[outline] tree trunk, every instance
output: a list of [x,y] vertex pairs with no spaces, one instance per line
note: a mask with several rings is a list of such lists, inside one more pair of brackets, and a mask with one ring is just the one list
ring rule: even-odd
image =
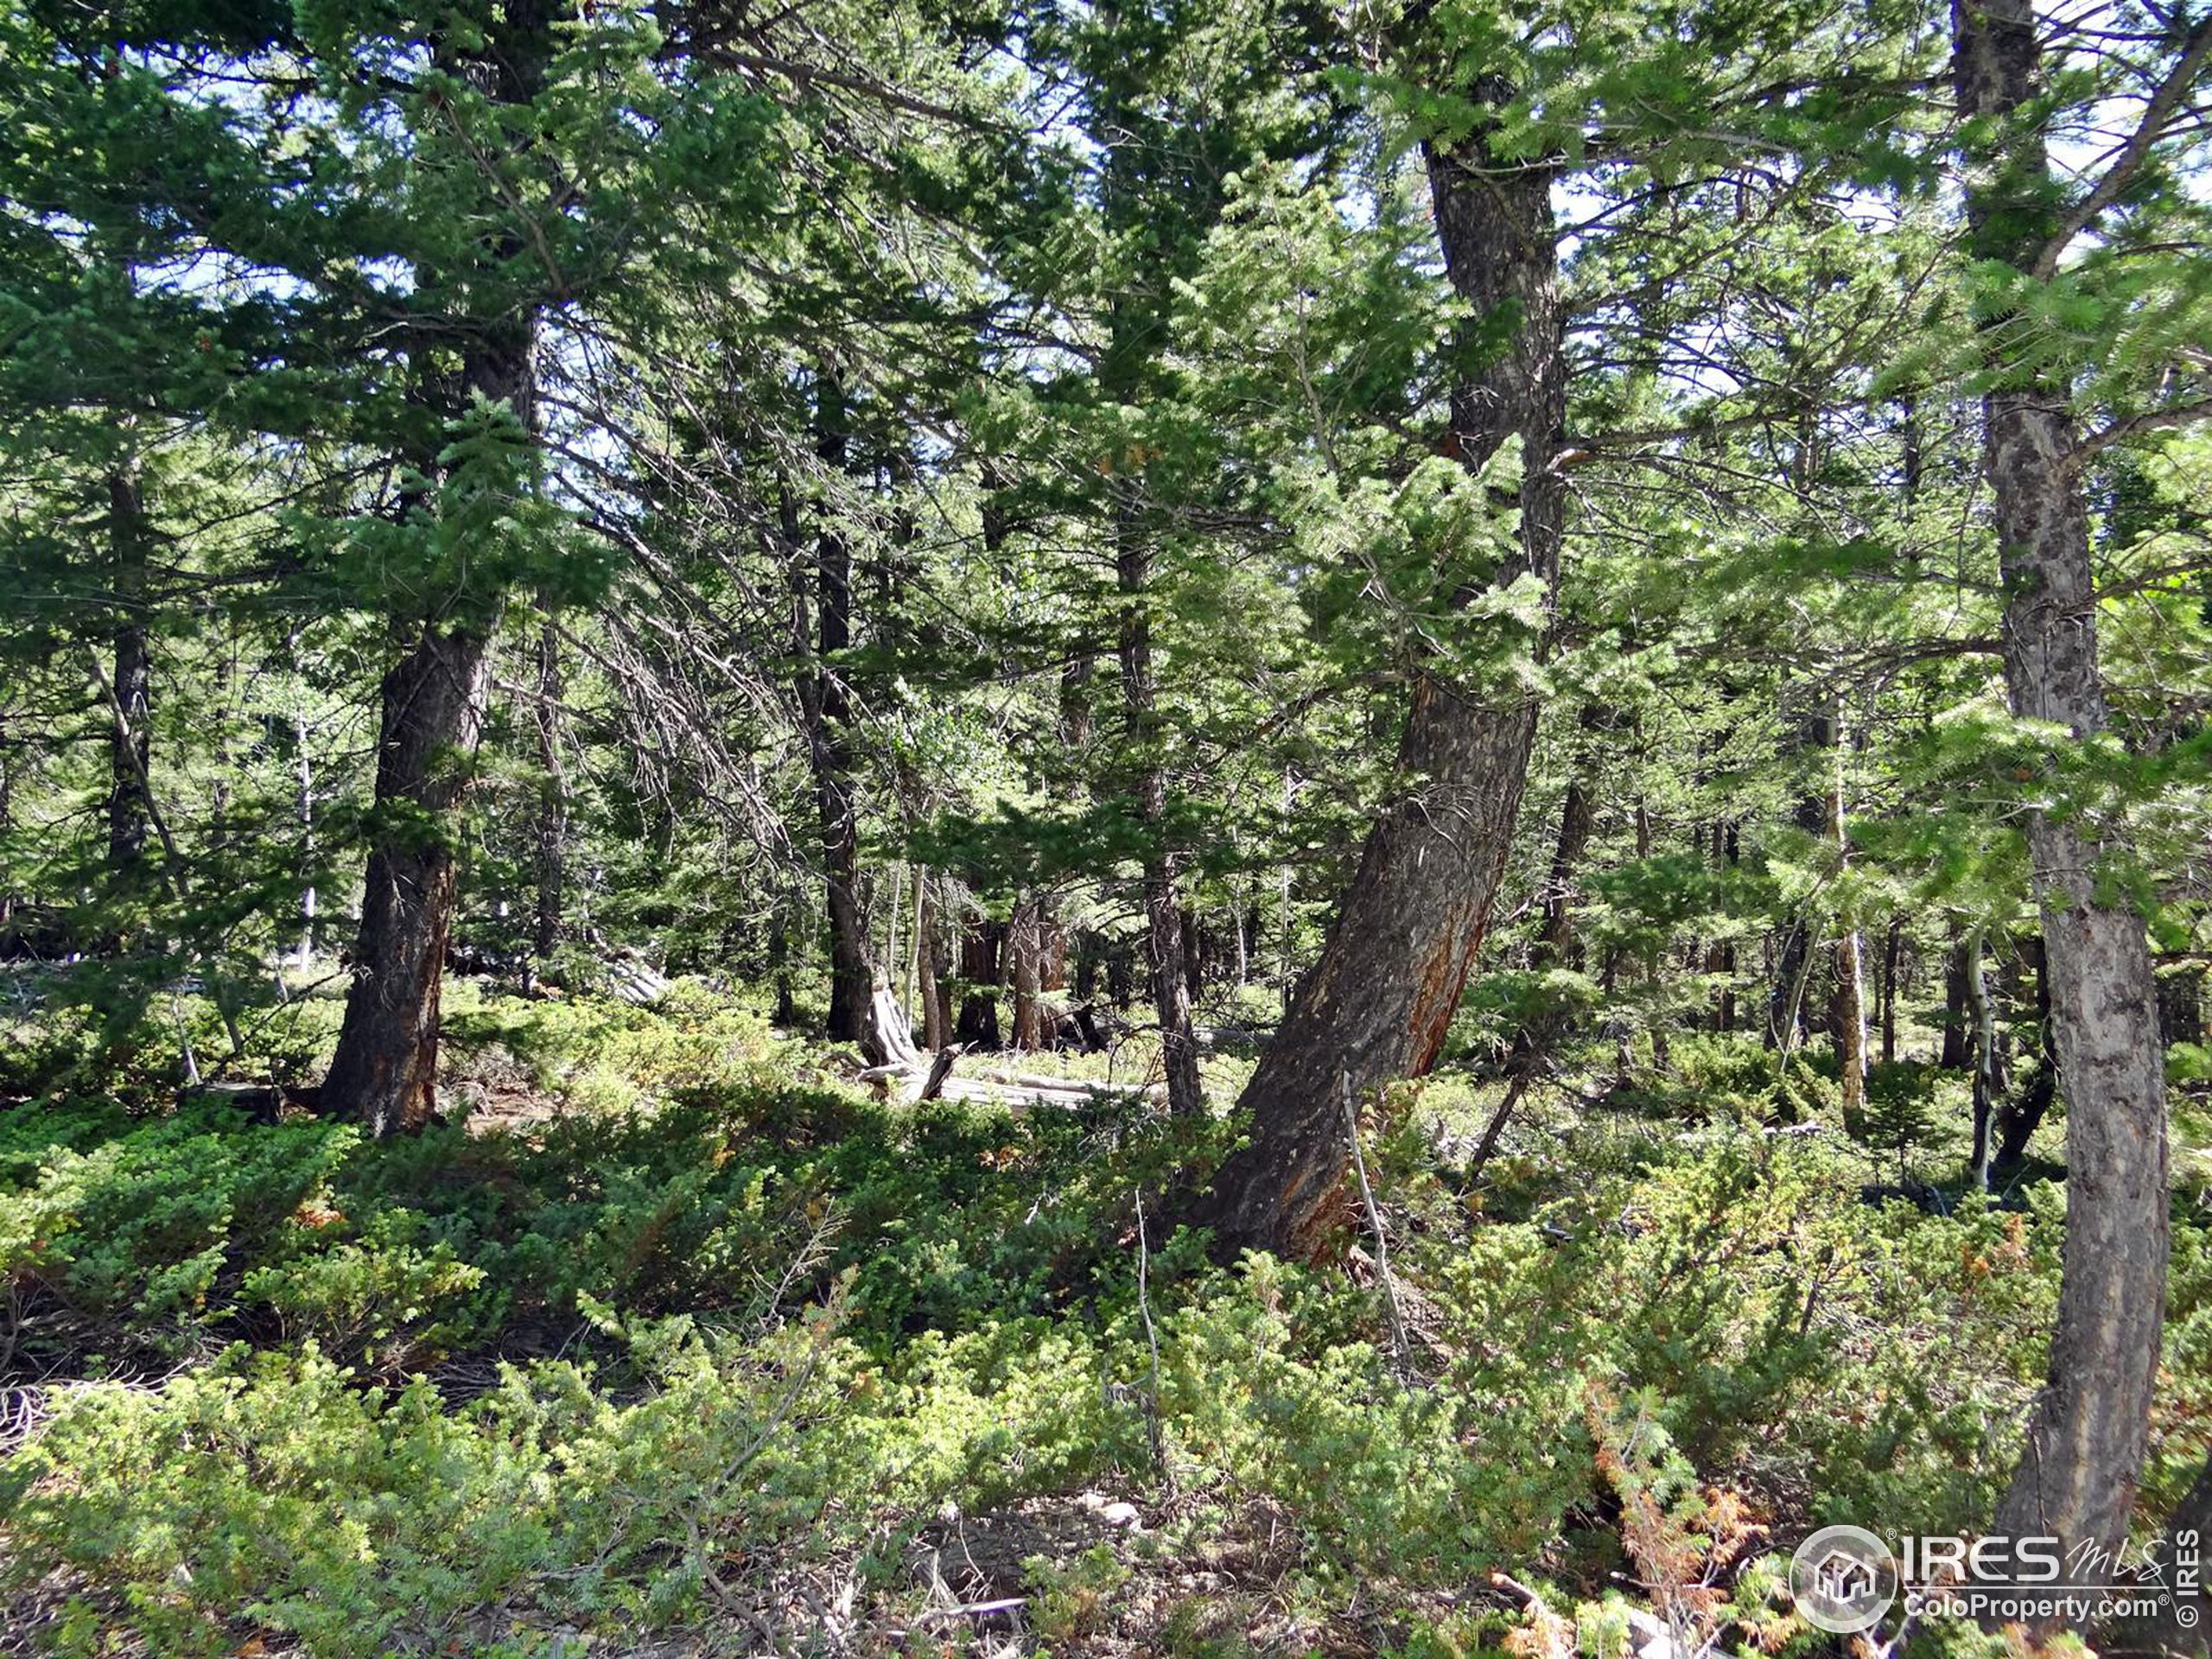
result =
[[1786,927],[1768,995],[1766,1046],[1786,1055],[1795,1048],[1801,1035],[1802,995],[1809,970],[1810,930],[1808,922],[1801,918],[1794,919]]
[[924,1046],[933,1053],[944,1049],[951,1040],[950,1015],[941,988],[938,915],[931,899],[931,886],[926,871],[918,871],[918,908],[916,965],[918,985],[918,994],[923,1014]]
[[[1425,1075],[1435,1063],[1478,950],[1510,849],[1535,731],[1536,704],[1519,690],[1459,685],[1427,671],[1418,677],[1397,759],[1404,791],[1376,823],[1320,958],[1299,982],[1280,1028],[1242,1097],[1254,1116],[1251,1141],[1225,1162],[1188,1218],[1214,1229],[1218,1248],[1258,1247],[1306,1257],[1324,1249],[1338,1219],[1338,1192],[1348,1162],[1339,1088],[1365,1096],[1392,1079]],[[1530,571],[1550,590],[1555,582],[1565,501],[1561,477],[1549,464],[1563,428],[1566,387],[1550,168],[1521,160],[1494,165],[1484,126],[1450,149],[1430,146],[1427,156],[1440,242],[1453,288],[1474,309],[1462,360],[1474,365],[1453,391],[1452,440],[1465,465],[1478,468],[1511,439],[1521,443],[1521,555],[1496,574],[1500,585]],[[1510,88],[1489,79],[1467,90],[1491,105],[1510,96]],[[1509,342],[1495,340],[1501,317],[1516,322]]]
[[[1835,949],[1835,985],[1831,1020],[1838,1061],[1841,1109],[1847,1122],[1856,1121],[1863,1114],[1866,1100],[1867,1029],[1861,936],[1847,924],[1839,935]],[[1829,723],[1834,764],[1826,816],[1840,870],[1848,866],[1850,853],[1845,791],[1845,751],[1838,721]]]
[[445,630],[424,622],[382,683],[382,718],[376,781],[378,828],[369,854],[352,983],[339,1043],[321,1096],[325,1111],[357,1117],[375,1137],[422,1128],[435,1109],[442,975],[454,895],[455,862],[450,821],[467,791],[486,712],[490,677],[488,639],[480,629]]
[[1149,595],[1151,551],[1141,528],[1124,511],[1116,524],[1116,581],[1122,605],[1118,644],[1127,746],[1137,761],[1134,784],[1136,815],[1147,830],[1141,880],[1152,989],[1171,1112],[1180,1117],[1203,1114],[1204,1100],[1192,1028],[1185,918],[1177,889],[1178,857],[1165,842],[1166,775],[1155,715],[1156,689],[1150,641]]
[[1005,925],[977,918],[963,925],[958,974],[965,987],[955,1035],[957,1039],[972,1046],[995,1050],[1001,1045],[995,988],[1000,984],[1001,946],[1006,931]]
[[1936,1063],[1945,1070],[1967,1071],[1972,1063],[1974,1037],[1972,1001],[1968,980],[1967,943],[1955,920],[1951,925],[1949,942],[1945,953],[1945,1010]]
[[[2077,821],[2037,811],[2029,821],[2030,860],[2042,914],[2056,1052],[2068,1096],[2068,1211],[2061,1293],[2046,1383],[2029,1427],[2027,1448],[1995,1519],[1998,1532],[2055,1535],[2067,1548],[2115,1549],[2125,1537],[2142,1465],[2160,1345],[2169,1246],[2165,1103],[2151,963],[2143,918],[2098,882],[2101,845]],[[2008,361],[2005,318],[1990,323],[1986,353],[1998,385],[1983,397],[1986,467],[1994,506],[2005,604],[2003,627],[2005,678],[2016,716],[2056,724],[2083,741],[2107,729],[2086,508],[2068,385],[2045,367]],[[2041,127],[2040,45],[2031,0],[1955,0],[1954,74],[1961,114],[1985,124],[1991,149],[1965,182],[1973,253],[2029,273],[2052,233],[2060,188],[2051,175]]]
[[2023,965],[2031,968],[2036,976],[2037,1060],[2027,1079],[2000,1112],[1999,1141],[1994,1165],[1999,1171],[2016,1171],[2024,1160],[2027,1147],[2055,1102],[2059,1079],[2056,1060],[2052,1048],[2050,979],[2043,943],[2039,938],[2023,941],[2020,952]]
[[1903,927],[1902,919],[1892,917],[1886,931],[1880,990],[1881,1062],[1885,1065],[1896,1060],[1897,1008]]
[[[815,539],[815,661],[811,672],[802,671],[800,694],[814,783],[830,938],[830,996],[825,1033],[830,1041],[866,1042],[869,1032],[873,988],[867,917],[860,896],[858,816],[850,779],[849,698],[836,656],[849,646],[852,608],[852,564],[849,541],[835,522],[824,522]],[[849,448],[846,409],[841,387],[825,374],[818,385],[816,442],[817,455],[833,473],[846,467]]]
[[[357,1116],[374,1137],[422,1128],[435,1110],[442,976],[455,893],[454,817],[467,792],[489,700],[491,640],[505,596],[462,588],[430,597],[439,603],[394,621],[400,658],[383,677],[374,821],[346,1015],[320,1101],[324,1112]],[[476,398],[507,405],[528,433],[537,434],[537,312],[529,308],[484,319],[453,319],[467,341],[447,414],[458,415]],[[498,27],[460,56],[456,67],[505,104],[527,104],[541,86],[551,45],[550,16],[535,0],[513,0]],[[516,252],[512,236],[498,238],[498,252]]]
[[1013,1046],[1017,1052],[1034,1052],[1042,1046],[1039,1016],[1039,920],[1035,899],[1025,899],[1015,906],[1008,928],[1007,945],[1012,978],[1014,1020]]
[[136,464],[118,468],[107,479],[110,506],[108,523],[115,607],[112,634],[114,718],[111,722],[109,786],[105,809],[108,867],[120,875],[137,871],[145,860],[150,830],[149,808],[144,779],[150,775],[150,666],[145,620],[149,533]]
[[1974,1020],[1972,1112],[1972,1139],[1968,1172],[1969,1181],[1979,1192],[1988,1192],[1992,1127],[1998,1094],[1995,1012],[1984,963],[1982,932],[1977,928],[1966,944],[1966,987]]
[[559,945],[563,933],[565,903],[565,859],[569,806],[568,789],[561,751],[559,721],[563,685],[558,634],[547,601],[540,598],[540,610],[543,613],[537,643],[537,688],[533,711],[540,772],[535,841],[536,863],[532,950],[536,968],[549,960]]
[[1044,992],[1058,992],[1068,989],[1068,931],[1060,918],[1053,897],[1048,894],[1037,899],[1039,950],[1039,988]]
[[797,1009],[790,967],[790,930],[785,903],[779,899],[771,925],[767,949],[768,963],[775,998],[771,1022],[786,1029],[797,1024]]
[[2202,995],[2207,971],[2202,963],[2192,963],[2168,969],[2157,979],[2159,1039],[2163,1048],[2180,1043],[2202,1044],[2204,1039]]
[[[2209,1455],[2192,1485],[2167,1519],[2160,1537],[2149,1554],[2171,1592],[2151,1619],[2129,1622],[2113,1631],[2095,1633],[2098,1651],[2120,1654],[2151,1653],[2203,1657],[2212,1651],[2212,1587],[2203,1577],[2202,1556],[2207,1540],[2212,1538],[2212,1455]],[[2189,1581],[2183,1583],[2183,1567],[2190,1569]]]
[[[1736,976],[1739,967],[1737,944],[1732,938],[1719,946],[1708,969],[1724,976],[1713,1012],[1713,1030],[1722,1033],[1733,1033],[1737,1024]],[[1732,870],[1740,861],[1740,830],[1735,820],[1716,821],[1713,832],[1716,863],[1723,870]]]
[[303,880],[300,898],[297,965],[303,969],[309,965],[316,943],[317,893],[312,877],[314,853],[314,803],[312,760],[306,714],[296,713],[293,718],[292,738],[296,750],[296,786],[295,813],[301,836],[301,856],[309,878]]

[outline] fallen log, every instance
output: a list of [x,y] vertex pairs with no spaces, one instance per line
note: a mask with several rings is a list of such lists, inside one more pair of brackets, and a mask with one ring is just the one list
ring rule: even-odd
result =
[[986,1071],[968,1076],[955,1076],[955,1068],[968,1046],[955,1043],[927,1057],[915,1046],[905,1011],[885,982],[878,980],[871,1001],[871,1027],[864,1045],[870,1065],[857,1075],[906,1104],[938,1098],[1001,1104],[1018,1111],[1039,1104],[1072,1109],[1100,1103],[1163,1096],[1165,1085],[1116,1084],[1014,1071]]

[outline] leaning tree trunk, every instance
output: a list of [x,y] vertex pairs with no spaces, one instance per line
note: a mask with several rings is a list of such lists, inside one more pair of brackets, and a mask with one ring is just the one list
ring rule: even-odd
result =
[[[1397,760],[1403,791],[1375,825],[1320,958],[1297,985],[1281,1026],[1242,1097],[1254,1117],[1250,1142],[1225,1162],[1188,1217],[1213,1228],[1220,1248],[1258,1247],[1310,1256],[1325,1247],[1342,1213],[1337,1199],[1348,1160],[1342,1089],[1364,1095],[1392,1079],[1423,1076],[1435,1063],[1480,945],[1509,852],[1538,715],[1534,699],[1520,689],[1456,684],[1437,671],[1417,679]],[[1556,578],[1564,501],[1563,480],[1549,463],[1564,426],[1565,377],[1550,168],[1521,161],[1494,164],[1482,128],[1455,146],[1428,148],[1428,170],[1441,249],[1453,287],[1474,308],[1463,360],[1477,365],[1454,390],[1452,435],[1465,465],[1478,468],[1514,438],[1522,445],[1522,556],[1497,573],[1500,585],[1531,571],[1550,589]],[[1472,90],[1493,105],[1510,92],[1492,82]],[[1491,342],[1502,318],[1516,323],[1509,340]]]
[[[2046,1383],[2029,1426],[2024,1455],[1995,1517],[1999,1533],[2055,1535],[2067,1548],[2115,1549],[2125,1536],[2142,1465],[2160,1345],[2169,1245],[2165,1106],[2152,969],[2143,918],[2098,880],[2103,847],[2080,819],[2036,810],[2028,822],[2030,858],[2043,918],[2054,1047],[2068,1096],[2068,1207],[2061,1293]],[[1988,359],[1998,385],[1984,396],[1986,470],[1993,497],[2003,584],[2005,671],[2015,715],[2089,739],[2107,730],[2081,452],[2063,378],[2007,357],[2005,336],[2013,320],[1997,319],[1988,336]],[[2041,132],[2038,22],[2030,0],[1955,0],[1954,75],[1961,113],[1985,124],[1992,147],[1966,182],[1974,254],[2031,274],[2055,228],[2052,202],[2059,198]]]

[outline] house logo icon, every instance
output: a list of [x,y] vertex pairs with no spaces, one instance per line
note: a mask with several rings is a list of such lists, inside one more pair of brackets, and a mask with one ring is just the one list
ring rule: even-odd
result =
[[1871,1629],[1896,1599],[1898,1577],[1895,1560],[1882,1541],[1864,1529],[1835,1525],[1814,1533],[1797,1547],[1789,1566],[1789,1586],[1799,1613],[1815,1628],[1835,1634],[1851,1634]]

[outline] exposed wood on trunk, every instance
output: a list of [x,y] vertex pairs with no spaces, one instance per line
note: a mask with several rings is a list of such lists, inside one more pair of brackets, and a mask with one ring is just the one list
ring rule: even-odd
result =
[[[1320,958],[1298,984],[1279,1030],[1242,1097],[1254,1119],[1251,1141],[1226,1161],[1188,1218],[1213,1227],[1220,1248],[1263,1247],[1304,1257],[1323,1251],[1344,1217],[1339,1191],[1350,1154],[1340,1130],[1339,1076],[1363,1098],[1392,1079],[1425,1075],[1434,1064],[1481,944],[1515,826],[1535,727],[1535,702],[1517,686],[1458,684],[1433,671],[1419,676],[1397,758],[1402,791],[1375,824]],[[1562,433],[1566,386],[1550,168],[1518,157],[1502,164],[1489,154],[1490,128],[1483,124],[1449,149],[1431,143],[1426,154],[1440,242],[1452,283],[1473,310],[1462,360],[1472,364],[1452,398],[1452,444],[1466,466],[1478,468],[1511,440],[1521,445],[1521,556],[1495,574],[1501,585],[1528,571],[1548,589],[1555,583],[1564,505],[1563,478],[1549,463]],[[1495,105],[1511,95],[1509,86],[1486,79],[1464,90],[1478,104]],[[1501,318],[1513,324],[1508,339],[1495,338]]]
[[[2062,1287],[2046,1382],[2029,1427],[2025,1452],[1994,1521],[1998,1533],[2055,1535],[2066,1548],[2113,1551],[2125,1537],[2142,1465],[2160,1345],[2169,1246],[2164,1079],[2144,919],[2098,880],[2104,849],[2091,826],[2037,810],[2027,832],[2050,983],[2053,1046],[2068,1096],[2068,1210]],[[2005,677],[2015,714],[2090,739],[2107,728],[2080,446],[2065,381],[2044,365],[2011,360],[2006,319],[1989,319],[1985,340],[1995,384],[1984,396],[1985,463],[1994,505],[2005,603],[2003,632]],[[1966,203],[1974,253],[2044,281],[2063,230],[2053,204],[2063,197],[2045,150],[2037,19],[2030,0],[1955,0],[1953,71],[1961,113],[1984,124],[1986,149],[1966,177]]]

